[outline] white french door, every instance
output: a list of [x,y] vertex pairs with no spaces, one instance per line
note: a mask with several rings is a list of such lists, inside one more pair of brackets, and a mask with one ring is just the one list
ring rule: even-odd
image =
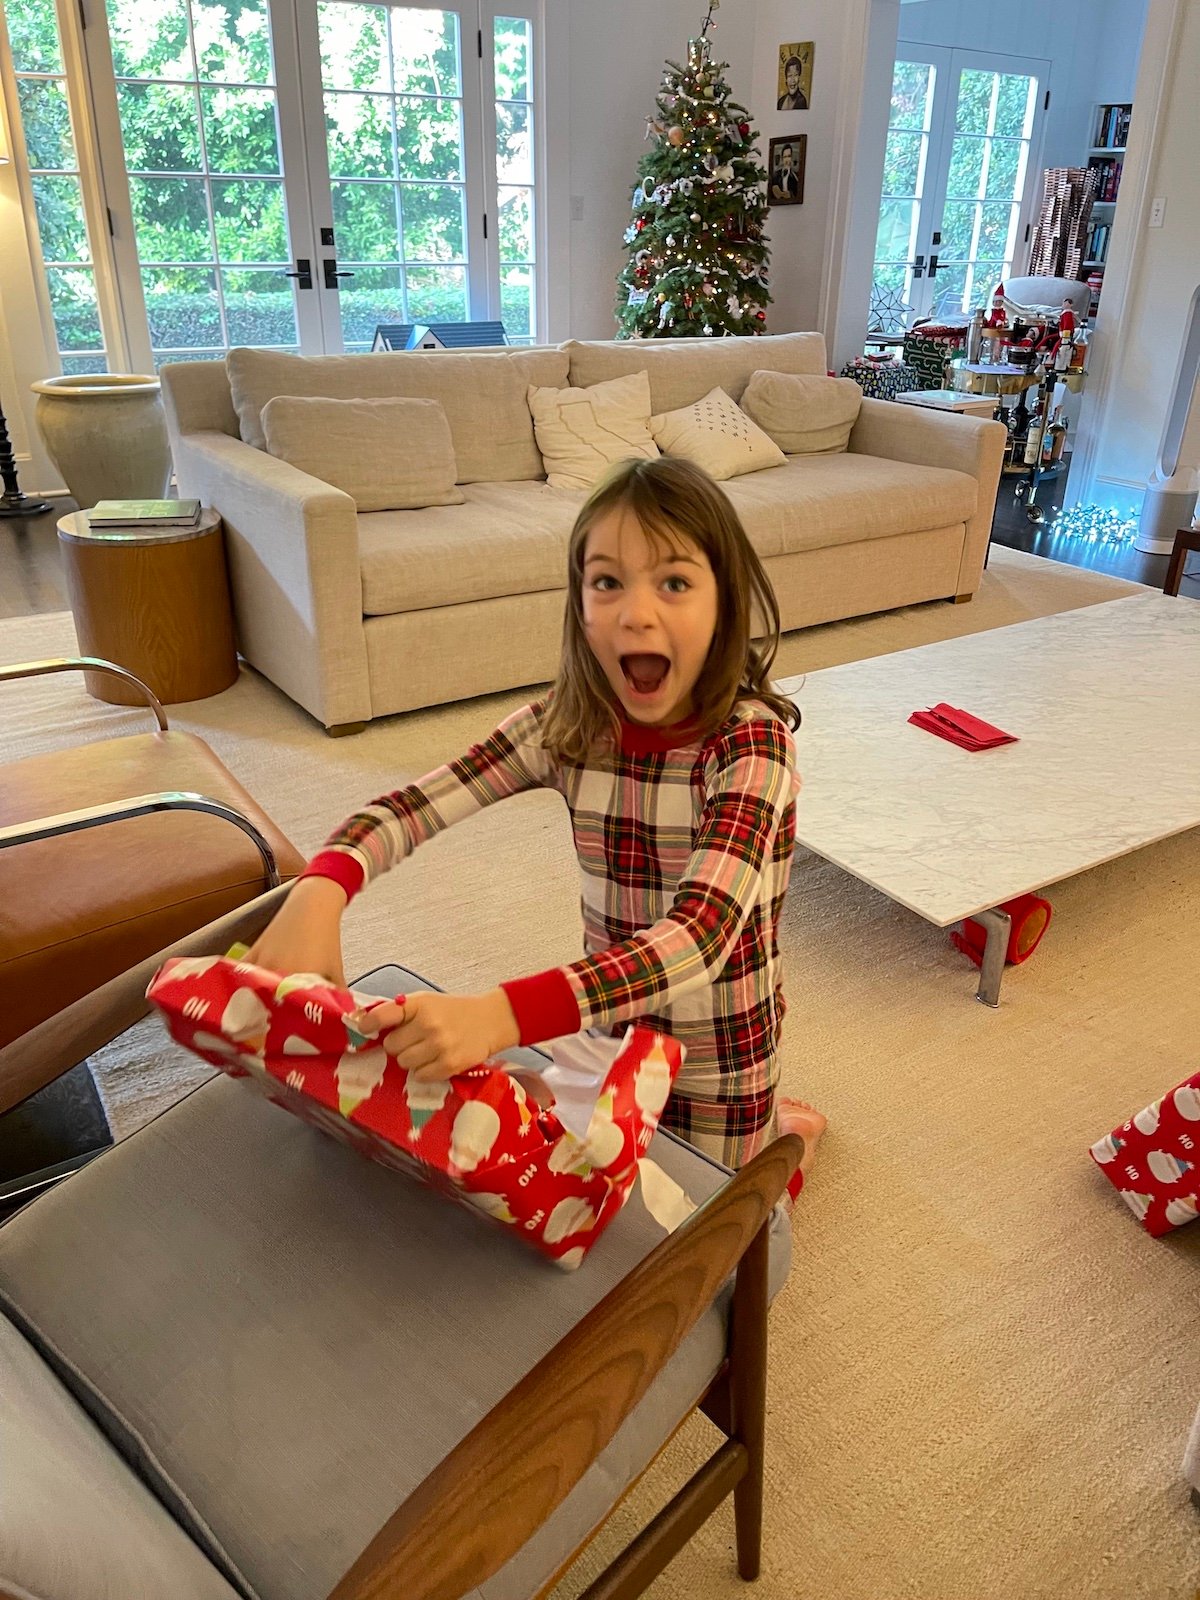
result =
[[88,62],[121,312],[136,367],[210,357],[237,343],[314,353],[369,350],[379,325],[502,319],[512,342],[534,343],[545,331],[542,104],[544,99],[542,0],[404,0],[163,0],[151,17],[144,0],[86,0],[104,24],[86,29]]
[[873,280],[873,323],[883,323],[883,331],[900,332],[917,318],[966,311],[986,304],[994,284],[1010,274],[1024,241],[1036,195],[1049,62],[920,45],[900,45],[896,56]]
[[[294,205],[297,302],[316,306],[321,349],[368,350],[379,325],[502,319],[511,338],[530,343],[537,335],[534,87],[536,60],[534,17],[519,6],[470,3],[448,7],[433,0],[381,4],[374,0],[300,0],[296,8],[298,107],[281,95],[285,170],[306,170],[306,205]],[[276,9],[287,10],[292,0],[273,0]]]

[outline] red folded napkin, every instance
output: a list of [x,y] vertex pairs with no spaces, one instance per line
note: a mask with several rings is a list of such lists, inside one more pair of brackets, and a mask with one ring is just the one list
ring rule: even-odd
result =
[[1005,732],[967,712],[944,703],[938,703],[927,710],[914,712],[909,718],[909,722],[970,751],[990,749],[1016,741],[1016,737]]

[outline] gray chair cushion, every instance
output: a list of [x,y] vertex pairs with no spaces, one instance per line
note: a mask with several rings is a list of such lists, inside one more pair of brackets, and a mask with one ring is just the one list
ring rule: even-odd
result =
[[9,1321],[0,1316],[0,1590],[33,1600],[232,1600],[238,1600],[232,1588],[147,1489],[36,1352]]
[[[324,1597],[396,1506],[523,1374],[663,1237],[636,1194],[575,1274],[565,1274],[513,1237],[406,1178],[364,1159],[232,1081],[219,1077],[11,1220],[0,1232],[0,1302],[230,1580],[259,1600],[315,1600]],[[726,1303],[723,1299],[700,1323],[591,1471],[540,1532],[480,1593],[484,1600],[523,1600],[549,1579],[616,1501],[704,1390],[723,1357]],[[662,1134],[650,1154],[700,1202],[726,1181],[725,1170]],[[773,1290],[787,1273],[791,1231],[778,1211],[773,1232]],[[392,967],[359,985],[387,995],[416,987],[413,975]]]

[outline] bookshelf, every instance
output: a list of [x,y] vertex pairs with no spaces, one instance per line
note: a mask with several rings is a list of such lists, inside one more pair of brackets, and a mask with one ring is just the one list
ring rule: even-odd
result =
[[1097,185],[1086,244],[1083,266],[1093,273],[1103,273],[1110,242],[1115,208],[1117,202],[1133,107],[1131,102],[1110,102],[1093,105],[1087,165],[1097,172]]

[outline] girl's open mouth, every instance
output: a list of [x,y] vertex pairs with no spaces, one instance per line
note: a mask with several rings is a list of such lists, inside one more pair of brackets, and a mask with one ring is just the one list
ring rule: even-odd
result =
[[670,669],[670,663],[666,657],[653,653],[625,654],[619,659],[626,685],[639,697],[652,698],[661,688]]

